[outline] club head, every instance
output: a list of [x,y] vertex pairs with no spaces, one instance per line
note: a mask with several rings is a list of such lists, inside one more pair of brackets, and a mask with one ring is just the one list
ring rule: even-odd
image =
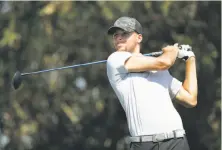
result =
[[12,81],[13,88],[15,89],[15,90],[19,88],[22,82],[22,77],[20,72],[18,70],[14,75]]

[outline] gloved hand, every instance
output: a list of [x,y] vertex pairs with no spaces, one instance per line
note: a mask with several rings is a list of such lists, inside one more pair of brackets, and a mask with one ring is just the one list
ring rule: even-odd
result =
[[185,61],[190,57],[195,57],[195,56],[192,50],[192,47],[188,45],[180,45],[179,48],[178,56],[176,57],[183,59]]

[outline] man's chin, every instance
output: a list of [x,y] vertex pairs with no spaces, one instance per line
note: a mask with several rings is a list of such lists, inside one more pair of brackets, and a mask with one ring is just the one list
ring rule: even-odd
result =
[[117,47],[116,50],[119,51],[125,51],[125,48],[123,47]]

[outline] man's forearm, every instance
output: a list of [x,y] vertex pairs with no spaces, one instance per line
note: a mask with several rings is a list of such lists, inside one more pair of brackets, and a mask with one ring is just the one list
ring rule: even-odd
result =
[[160,61],[163,61],[161,62],[165,63],[170,67],[174,64],[178,54],[178,49],[177,51],[175,47],[174,49],[173,49],[170,51],[165,51],[163,48],[163,54],[162,55],[158,57]]
[[197,91],[198,87],[197,82],[196,67],[196,62],[194,61],[196,61],[195,57],[190,57],[186,62],[186,69],[185,80],[183,84],[184,89],[186,89],[188,93],[189,92],[195,99],[197,98],[198,90]]
[[179,52],[176,51],[171,51],[167,52],[164,52],[162,56],[162,58],[163,56],[166,61],[168,58],[168,62],[170,62],[170,66],[172,66],[175,62],[177,57],[177,53]]
[[125,61],[125,67],[128,72],[141,72],[151,70],[165,70],[170,68],[174,63],[176,59],[178,52],[178,47],[174,46],[168,46],[163,48],[163,53],[161,56],[157,57],[147,57],[142,55],[140,56],[133,54],[130,58]]

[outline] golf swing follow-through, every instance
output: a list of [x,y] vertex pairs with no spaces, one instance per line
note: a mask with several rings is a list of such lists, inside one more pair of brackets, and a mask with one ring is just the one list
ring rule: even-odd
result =
[[[163,54],[158,57],[145,57],[140,53],[143,37],[142,26],[135,18],[127,17],[121,17],[115,21],[114,25],[109,28],[108,34],[113,36],[113,43],[116,50],[107,58],[107,75],[110,83],[123,109],[124,109],[130,134],[127,141],[130,143],[130,150],[189,150],[188,142],[186,138],[186,134],[181,117],[175,108],[172,101],[174,101],[188,108],[196,107],[197,103],[197,86],[196,67],[195,56],[190,45],[183,45],[179,46],[178,44],[170,45],[162,48]],[[183,83],[171,75],[168,70],[175,62],[177,58],[183,59],[186,65],[185,78]]]
[[[13,89],[18,89],[22,82],[22,76],[37,74],[52,71],[78,67],[101,63],[106,63],[107,73],[108,80],[120,103],[125,112],[130,133],[129,141],[131,150],[189,150],[189,146],[186,137],[186,133],[184,129],[182,120],[179,114],[173,105],[173,100],[187,108],[191,108],[197,106],[197,84],[195,56],[190,45],[180,45],[176,44],[167,46],[160,51],[143,55],[140,51],[143,38],[142,26],[135,18],[127,17],[120,17],[108,30],[108,35],[112,36],[113,44],[116,51],[111,54],[106,60],[57,68],[25,73],[16,72],[12,80]],[[168,69],[173,66],[177,58],[184,60],[186,65],[185,78],[183,82],[180,81],[174,77],[169,73]]]

